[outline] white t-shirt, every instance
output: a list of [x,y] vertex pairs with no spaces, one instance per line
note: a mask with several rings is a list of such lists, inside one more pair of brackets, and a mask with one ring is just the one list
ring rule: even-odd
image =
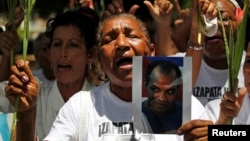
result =
[[220,107],[221,99],[214,99],[216,100],[212,100],[207,103],[205,107],[205,108],[207,112],[208,116],[210,119],[211,120],[215,122],[218,118],[219,117]]
[[[212,68],[206,64],[204,60],[202,60],[202,61],[198,78],[197,79],[193,95],[199,99],[201,103],[205,106],[210,100],[219,99],[220,99],[226,90],[228,90],[228,69],[225,69],[221,70]],[[241,66],[238,77],[239,82],[238,86],[241,87],[245,86],[244,85],[243,66],[246,54],[244,50],[244,52],[242,58]]]
[[7,84],[8,86],[8,81],[2,81],[4,82],[0,82],[0,112],[6,113],[13,112],[14,110],[13,106],[9,103],[9,101],[5,96],[5,88]]
[[[40,83],[38,100],[37,103],[37,112],[36,127],[36,131],[37,135],[41,141],[47,134],[48,134],[53,123],[56,117],[59,110],[65,103],[60,93],[58,88],[57,81],[55,81],[51,83]],[[7,107],[12,107],[8,100],[5,96],[4,89],[7,82],[1,82],[0,85],[0,92],[1,92],[0,96],[0,100],[5,103],[0,103],[0,110],[4,109],[5,114],[7,112],[13,112],[13,109]],[[85,80],[85,82],[82,88],[82,90],[89,90],[91,89],[91,85],[89,84],[87,80]],[[9,119],[7,120],[11,120],[13,119]]]
[[[134,117],[133,108],[132,102],[126,102],[120,99],[110,92],[110,82],[107,82],[102,85],[91,90],[90,92],[86,91],[81,91],[74,95],[70,99],[61,109],[48,135],[44,140],[55,141],[74,141],[78,140],[79,134],[83,135],[80,141],[101,141],[106,138],[106,140],[113,138],[115,136],[124,135],[123,138],[126,138],[130,136],[135,133],[152,133],[147,121],[141,115],[142,119],[136,120],[142,122],[140,123],[133,124]],[[204,108],[200,102],[194,97],[190,94],[192,97],[192,119],[209,119]],[[88,110],[83,110],[83,106],[86,102],[86,98],[83,96],[89,94],[91,95],[91,102],[89,102]],[[174,135],[163,135],[167,138],[171,138],[172,141],[177,140],[183,140],[182,136]],[[83,114],[88,117],[84,122],[80,122]],[[140,130],[139,132],[136,125],[140,125]],[[81,113],[84,111],[89,113]]]

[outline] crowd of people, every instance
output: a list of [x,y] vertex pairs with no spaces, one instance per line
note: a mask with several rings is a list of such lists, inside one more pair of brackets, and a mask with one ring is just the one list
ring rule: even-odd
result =
[[[93,6],[85,5],[59,13],[47,21],[46,30],[38,36],[34,43],[35,57],[41,67],[37,70],[33,70],[27,60],[17,59],[14,64],[10,64],[10,52],[17,47],[20,40],[16,32],[8,29],[0,31],[0,112],[11,115],[17,109],[17,122],[14,137],[16,141],[29,141],[42,140],[46,141],[63,140],[74,141],[78,140],[85,141],[99,141],[104,140],[106,136],[123,139],[137,139],[137,135],[166,133],[172,130],[176,131],[163,137],[167,140],[208,140],[208,125],[219,124],[227,124],[229,119],[234,118],[233,124],[250,124],[249,103],[249,71],[250,43],[247,37],[246,45],[238,78],[238,84],[234,87],[239,90],[232,93],[228,91],[228,67],[222,25],[225,29],[228,37],[231,26],[235,34],[239,25],[235,18],[236,9],[242,6],[235,0],[193,0],[190,9],[182,9],[178,0],[171,1],[167,0],[134,1],[112,0],[105,4],[105,9],[101,18]],[[183,93],[179,88],[187,82],[182,82],[182,72],[176,64],[164,61],[153,62],[149,65],[145,85],[150,98],[142,103],[142,111],[136,111],[132,102],[132,80],[133,56],[147,56],[192,57],[192,79],[188,83],[192,84],[193,93]],[[175,101],[178,94],[191,96],[191,119],[183,124],[182,119],[182,112],[183,108],[179,101]],[[200,18],[208,22],[217,21],[210,30],[198,35]],[[15,26],[19,26],[23,16],[16,18]],[[4,139],[3,134],[4,129],[0,128],[0,139]],[[18,109],[15,108],[17,99],[19,99]],[[220,11],[223,21],[218,20]],[[142,115],[137,117],[134,113]]]

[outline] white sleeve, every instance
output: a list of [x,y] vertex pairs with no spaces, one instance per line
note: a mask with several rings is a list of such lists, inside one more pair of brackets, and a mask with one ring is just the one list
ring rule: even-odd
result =
[[5,93],[5,88],[7,84],[8,86],[8,81],[3,81],[1,82],[0,83],[0,112],[7,113],[9,113],[14,112],[14,108],[10,103],[8,99],[6,98]]
[[249,94],[247,93],[244,98],[243,101],[242,105],[237,117],[234,118],[235,125],[236,124],[250,124],[250,109],[249,111],[250,103]]
[[209,120],[209,118],[204,106],[203,106],[199,100],[194,96],[192,95],[191,110],[191,117],[192,121],[194,119],[200,119]]
[[82,91],[80,91],[72,96],[63,106],[60,110],[51,128],[49,133],[45,138],[44,140],[49,141],[70,141],[77,140],[78,136],[78,126],[81,107],[81,95],[83,94],[87,94]]
[[206,105],[205,107],[208,115],[210,119],[211,120],[215,122],[218,118],[219,117],[220,105],[219,107],[221,100],[222,99],[214,99],[216,100],[209,101]]

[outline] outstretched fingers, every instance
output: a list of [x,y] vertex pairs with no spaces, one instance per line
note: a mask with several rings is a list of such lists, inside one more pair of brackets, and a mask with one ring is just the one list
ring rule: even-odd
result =
[[160,13],[163,15],[169,14],[172,10],[173,9],[173,5],[170,1],[166,0],[162,0],[158,2],[159,10],[160,8]]
[[124,0],[113,0],[112,3],[112,4],[114,7],[116,13],[119,13],[124,12],[123,1]]
[[104,12],[103,13],[102,19],[104,19],[110,16],[115,14],[124,12],[123,1],[124,0],[112,0],[112,2],[108,4]]
[[215,18],[217,16],[217,12],[216,5],[208,0],[202,0],[201,2],[200,0],[200,4],[201,12],[205,15],[207,16],[205,17],[211,18]]
[[176,12],[177,12],[178,16],[180,17],[182,13],[181,10],[182,12],[181,6],[180,8],[179,0],[174,0],[173,4]]

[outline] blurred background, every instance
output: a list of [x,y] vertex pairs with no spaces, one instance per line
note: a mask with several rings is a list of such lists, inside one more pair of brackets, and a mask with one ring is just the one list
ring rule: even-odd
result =
[[[112,0],[35,0],[35,4],[32,10],[30,19],[29,28],[29,33],[30,31],[29,38],[27,56],[27,60],[29,60],[31,65],[31,68],[35,70],[38,66],[37,60],[36,59],[34,55],[35,51],[35,48],[34,43],[39,34],[46,31],[46,24],[49,19],[55,16],[55,14],[61,13],[67,10],[76,8],[82,6],[88,6],[94,9],[100,15],[101,15],[104,9],[104,1],[108,2]],[[9,0],[0,0],[0,26],[3,30],[7,30],[5,28],[6,23],[9,21],[8,16],[8,1],[11,1]],[[22,43],[24,26],[24,22],[22,22],[20,26],[17,29],[18,36],[21,38],[20,43],[15,53],[15,59],[22,58]],[[83,1],[82,5],[79,1]]]
[[[43,32],[45,31],[46,25],[47,20],[52,17],[57,13],[63,12],[64,11],[68,9],[72,9],[76,7],[75,3],[79,0],[36,0],[36,2],[34,6],[32,11],[32,15],[30,21],[30,33],[31,31],[30,37],[31,39],[35,39],[37,37],[38,33]],[[7,17],[8,9],[7,0],[0,0],[0,26],[4,29],[6,28],[4,27],[8,20]],[[101,14],[103,10],[103,1],[105,0],[91,0],[93,4],[93,8]],[[21,24],[18,30],[18,32],[21,38],[22,38],[22,34],[21,33],[23,28],[23,24]]]

